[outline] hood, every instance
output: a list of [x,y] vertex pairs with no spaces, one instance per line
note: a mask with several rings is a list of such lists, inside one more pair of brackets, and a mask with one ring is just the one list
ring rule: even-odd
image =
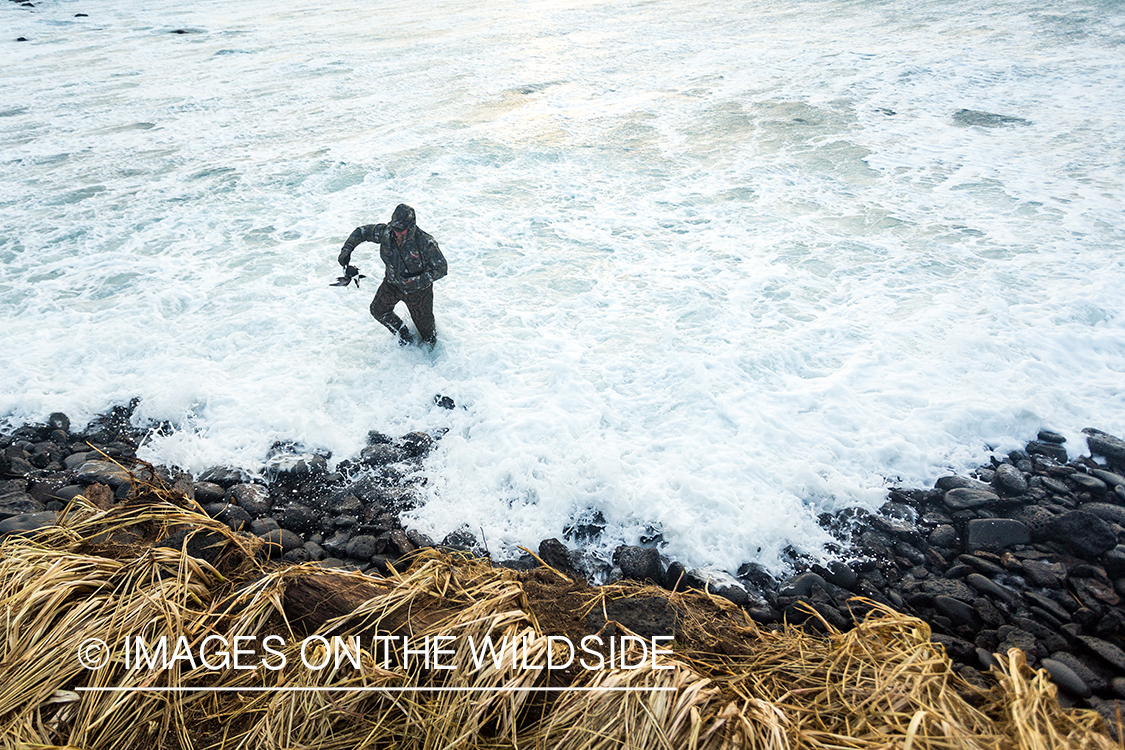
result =
[[415,225],[415,210],[406,204],[399,204],[394,210],[390,224],[391,227],[397,231],[408,230],[412,229]]

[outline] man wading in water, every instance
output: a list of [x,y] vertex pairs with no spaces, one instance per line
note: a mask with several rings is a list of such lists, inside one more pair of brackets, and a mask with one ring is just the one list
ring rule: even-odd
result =
[[376,320],[398,335],[400,345],[413,344],[413,337],[403,321],[392,311],[399,301],[404,301],[421,339],[432,347],[436,342],[435,323],[433,311],[433,282],[447,275],[447,263],[433,237],[415,226],[415,210],[404,204],[395,207],[390,224],[371,224],[357,227],[344,243],[338,259],[349,279],[356,274],[349,266],[352,252],[357,245],[365,241],[380,243],[380,256],[386,267],[385,276],[370,306],[370,312]]

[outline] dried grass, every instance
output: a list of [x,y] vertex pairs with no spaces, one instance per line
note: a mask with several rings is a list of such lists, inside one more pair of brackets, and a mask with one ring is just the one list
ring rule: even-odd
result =
[[[664,595],[684,614],[672,654],[637,668],[553,672],[521,668],[545,663],[552,645],[548,636],[575,626],[542,619],[549,609],[531,600],[520,577],[475,560],[424,551],[406,572],[387,580],[305,566],[270,566],[254,556],[259,543],[202,516],[183,498],[148,484],[135,501],[103,511],[79,499],[58,526],[31,537],[7,538],[0,547],[0,748],[283,748],[444,750],[454,748],[616,749],[977,748],[1114,748],[1096,712],[1062,710],[1046,672],[1030,670],[1018,650],[1003,659],[991,691],[978,690],[961,680],[923,622],[865,601],[869,614],[852,630],[841,634],[822,622],[819,634],[794,626],[775,631],[760,629],[731,603],[706,595],[623,585],[578,590],[584,612],[619,597]],[[270,636],[283,638],[286,665],[279,669],[211,669],[183,658],[164,670],[124,661],[123,648],[129,637],[184,639],[196,653],[208,636]],[[498,664],[476,665],[467,648],[453,653],[448,671],[388,661],[370,643],[371,636],[393,632],[414,639],[452,635],[458,642],[509,639]],[[286,588],[311,576],[335,586],[377,586],[359,606],[306,632],[287,610]],[[349,663],[314,671],[301,664],[299,642],[310,635],[360,638],[359,669]],[[220,541],[213,564],[152,542],[173,529],[194,528]],[[88,671],[77,662],[78,645],[90,637],[104,640],[115,656],[103,669]],[[526,651],[516,665],[510,652],[517,640]],[[548,692],[546,686],[584,689]],[[128,688],[97,693],[88,688]],[[325,656],[317,645],[308,656]],[[573,582],[552,576],[564,588]]]

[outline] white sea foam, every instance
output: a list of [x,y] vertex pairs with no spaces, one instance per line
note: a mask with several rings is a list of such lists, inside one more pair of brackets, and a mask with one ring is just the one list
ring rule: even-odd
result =
[[[815,554],[825,541],[816,514],[852,504],[877,505],[888,481],[920,485],[1019,446],[1043,426],[1061,430],[1082,453],[1081,426],[1125,433],[1123,305],[1123,11],[1113,3],[977,2],[777,2],[531,3],[334,4],[328,9],[247,0],[241,4],[41,0],[34,9],[4,6],[6,73],[0,81],[0,306],[3,310],[0,413],[17,422],[65,410],[77,422],[139,394],[139,419],[170,420],[182,429],[149,445],[146,457],[199,470],[216,463],[260,464],[274,440],[291,440],[344,457],[358,452],[368,431],[450,430],[428,461],[427,499],[411,522],[438,537],[466,522],[482,530],[494,552],[510,554],[599,511],[608,524],[598,554],[660,528],[670,557],[729,570],[749,559],[779,568],[786,545]],[[362,290],[329,288],[340,243],[355,225],[386,220],[396,202],[407,201],[443,246],[452,272],[436,288],[440,343],[434,354],[400,349],[366,312],[380,269],[372,246],[360,246],[354,259],[369,276]],[[437,392],[455,398],[455,411],[434,407]]]

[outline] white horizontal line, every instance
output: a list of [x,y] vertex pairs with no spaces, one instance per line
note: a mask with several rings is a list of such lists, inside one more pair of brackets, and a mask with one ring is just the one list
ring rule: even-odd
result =
[[76,692],[405,692],[586,692],[663,692],[676,691],[676,687],[563,687],[559,688],[547,687],[361,687],[326,686],[324,687],[206,687],[75,687]]

